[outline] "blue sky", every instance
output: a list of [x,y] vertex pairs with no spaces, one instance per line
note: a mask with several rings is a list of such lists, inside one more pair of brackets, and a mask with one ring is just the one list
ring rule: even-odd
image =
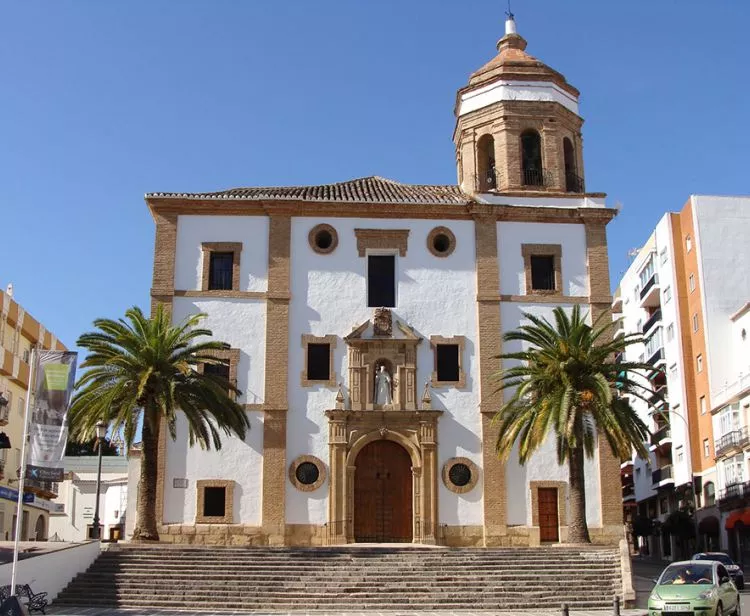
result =
[[[0,285],[14,282],[16,299],[71,346],[96,316],[118,317],[130,305],[149,306],[154,227],[142,196],[149,191],[212,191],[234,186],[324,183],[375,174],[410,183],[455,183],[452,135],[455,91],[466,83],[469,74],[491,58],[503,29],[505,2],[485,0],[286,0],[203,0],[65,0],[4,2],[0,19],[0,116],[3,122],[0,137]],[[733,0],[651,0],[609,1],[513,0],[519,31],[529,42],[528,51],[564,74],[581,91],[587,188],[608,193],[610,206],[620,201],[624,209],[608,229],[613,286],[628,264],[627,250],[641,244],[664,211],[680,209],[691,193],[748,194],[747,118],[750,3]]]

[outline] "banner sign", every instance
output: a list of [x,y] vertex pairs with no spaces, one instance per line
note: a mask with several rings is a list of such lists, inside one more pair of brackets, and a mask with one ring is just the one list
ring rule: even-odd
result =
[[[12,501],[17,503],[18,497],[18,490],[12,489],[2,486],[0,486],[0,498]],[[34,494],[28,493],[24,493],[23,498],[23,502],[28,504],[34,501]]]
[[50,482],[62,481],[64,476],[63,459],[65,451],[68,433],[67,413],[75,381],[77,353],[58,351],[39,351],[39,358],[36,371],[34,403],[29,426],[29,443],[31,450],[25,478],[35,481]]

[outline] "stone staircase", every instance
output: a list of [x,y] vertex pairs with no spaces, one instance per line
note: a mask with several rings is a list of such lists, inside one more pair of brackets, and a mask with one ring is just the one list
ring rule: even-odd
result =
[[577,609],[611,608],[614,596],[621,593],[621,573],[619,551],[612,549],[562,547],[475,549],[400,547],[250,548],[140,546],[117,546],[103,553],[86,572],[78,575],[54,602],[54,606],[145,608],[222,611],[237,610],[289,611],[294,610],[518,610],[556,607],[565,602]]

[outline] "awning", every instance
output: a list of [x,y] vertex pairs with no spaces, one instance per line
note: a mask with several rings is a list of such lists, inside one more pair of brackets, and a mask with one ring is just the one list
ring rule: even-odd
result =
[[709,535],[719,535],[720,524],[718,519],[714,516],[709,516],[699,521],[699,533]]
[[725,529],[732,529],[738,522],[750,527],[750,509],[745,509],[736,511],[729,515],[725,524]]

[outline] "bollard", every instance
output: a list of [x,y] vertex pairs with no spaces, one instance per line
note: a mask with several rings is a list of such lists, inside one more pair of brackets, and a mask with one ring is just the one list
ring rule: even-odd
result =
[[569,607],[567,603],[563,603],[561,607],[561,616],[569,616]]
[[620,616],[620,598],[616,595],[613,601],[613,616]]

